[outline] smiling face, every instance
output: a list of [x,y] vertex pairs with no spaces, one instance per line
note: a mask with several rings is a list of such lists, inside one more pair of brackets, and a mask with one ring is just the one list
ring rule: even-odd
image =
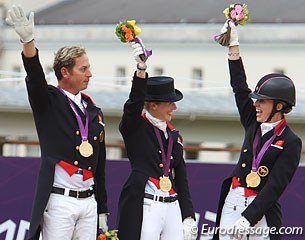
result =
[[[258,99],[253,102],[253,105],[256,109],[256,118],[257,122],[262,122],[260,123],[266,122],[269,117],[271,113],[273,108],[274,100],[266,99]],[[276,112],[269,122],[274,122],[278,121],[283,117],[281,112]],[[278,111],[282,109],[283,107],[282,103],[278,103],[276,108],[277,108]]]
[[147,109],[152,116],[160,120],[170,122],[171,120],[173,111],[177,109],[175,102],[150,102],[149,104],[149,108]]
[[62,88],[71,93],[75,95],[79,92],[87,88],[88,86],[89,80],[92,76],[92,74],[90,70],[90,67],[89,60],[86,54],[83,54],[83,55],[75,59],[75,64],[71,70],[66,69],[68,68],[62,67],[61,71],[63,78],[59,83],[63,85]]

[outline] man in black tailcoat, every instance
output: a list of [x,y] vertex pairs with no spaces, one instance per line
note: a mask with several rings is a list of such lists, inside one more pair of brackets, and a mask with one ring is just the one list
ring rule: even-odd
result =
[[35,47],[34,32],[34,12],[27,18],[21,6],[14,6],[8,12],[7,23],[14,28],[23,44],[22,58],[27,75],[26,80],[27,91],[35,122],[41,149],[41,163],[36,192],[29,229],[29,239],[38,239],[41,231],[43,240],[66,239],[78,239],[95,240],[97,235],[98,223],[100,228],[107,231],[107,198],[105,186],[105,166],[106,156],[104,136],[105,132],[103,115],[100,108],[96,107],[91,98],[80,92],[87,88],[91,75],[89,60],[84,48],[76,46],[60,48],[56,54],[53,67],[58,80],[58,86],[56,87],[47,84],[43,70],[39,60],[39,50]]

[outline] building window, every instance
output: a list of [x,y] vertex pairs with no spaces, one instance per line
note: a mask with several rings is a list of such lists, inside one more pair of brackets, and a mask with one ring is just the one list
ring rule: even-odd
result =
[[11,72],[12,81],[9,81],[3,85],[12,86],[19,86],[19,85],[24,83],[24,78],[22,73],[21,72],[21,66],[19,65],[14,65],[12,68],[12,74]]
[[199,146],[199,144],[189,143],[187,145],[187,149],[185,149],[185,159],[192,160],[196,160],[198,159],[198,155],[199,153],[197,149]]
[[125,85],[127,84],[126,75],[126,68],[124,67],[120,67],[122,66],[116,68],[116,83],[119,85]]
[[282,68],[276,68],[272,71],[275,73],[281,74],[285,74],[285,70]]
[[16,73],[20,73],[21,71],[21,67],[18,65],[14,65],[12,69],[13,72]]
[[158,76],[163,75],[163,71],[164,72],[162,67],[155,67],[154,70],[154,75]]
[[47,75],[53,72],[54,71],[52,66],[48,66],[46,67],[45,68],[45,72]]
[[193,85],[190,87],[195,88],[202,88],[203,86],[203,72],[201,68],[193,68],[192,71],[192,81],[191,85]]

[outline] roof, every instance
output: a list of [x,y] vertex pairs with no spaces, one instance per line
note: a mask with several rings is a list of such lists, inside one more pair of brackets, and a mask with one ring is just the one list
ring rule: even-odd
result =
[[[215,113],[219,112],[224,113],[230,113],[235,112],[235,107],[233,101],[226,98],[214,96],[208,96],[204,94],[190,94],[184,93],[184,97],[183,100],[178,102],[180,114],[185,113],[197,113],[204,112]],[[128,98],[129,92],[125,90],[115,89],[117,90],[93,91],[87,90],[83,92],[91,97],[98,107],[101,107],[104,112],[121,113],[125,102]],[[30,110],[30,107],[28,99],[26,90],[24,86],[12,87],[7,87],[5,86],[0,88],[0,108],[4,109],[21,109]],[[217,107],[223,106],[222,110],[217,109]]]
[[[174,115],[178,117],[199,118],[211,118],[215,119],[220,118],[222,119],[227,118],[238,118],[238,114],[233,95],[228,96],[220,95],[210,95],[206,93],[194,92],[187,91],[183,93],[184,96],[182,100],[176,103],[178,107]],[[99,108],[101,106],[102,111],[109,116],[121,116],[123,110],[123,106],[126,100],[128,99],[129,91],[116,89],[117,90],[97,91],[90,91],[86,90],[85,93],[89,95]],[[20,86],[16,87],[0,87],[0,111],[5,110],[19,112],[30,111],[30,108],[25,86]],[[305,99],[298,99],[297,106],[289,115],[290,119],[303,121],[305,118]]]
[[[139,23],[220,23],[224,22],[225,18],[221,12],[233,2],[230,0],[190,0],[186,1],[180,0],[114,0],[106,0],[102,1],[98,0],[65,0],[60,2],[35,13],[35,24],[113,24],[126,19],[135,19]],[[304,0],[267,0],[243,0],[248,5],[249,13],[249,22],[256,23],[305,23],[304,4]]]

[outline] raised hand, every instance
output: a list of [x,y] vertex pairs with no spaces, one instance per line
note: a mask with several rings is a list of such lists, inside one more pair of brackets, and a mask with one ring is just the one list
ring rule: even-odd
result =
[[27,18],[24,11],[21,6],[19,6],[13,5],[11,9],[8,10],[8,12],[6,20],[7,24],[13,27],[18,35],[19,35],[21,42],[26,43],[31,42],[34,38],[34,12],[30,12],[29,18]]
[[230,33],[230,37],[229,46],[237,46],[239,45],[238,34],[237,27],[233,21],[229,20],[227,21],[230,28],[231,28]]
[[138,65],[138,63],[142,63],[145,62],[141,59],[143,58],[140,56],[144,54],[143,48],[140,44],[133,41],[129,43],[131,48],[133,49],[133,54],[134,58]]

